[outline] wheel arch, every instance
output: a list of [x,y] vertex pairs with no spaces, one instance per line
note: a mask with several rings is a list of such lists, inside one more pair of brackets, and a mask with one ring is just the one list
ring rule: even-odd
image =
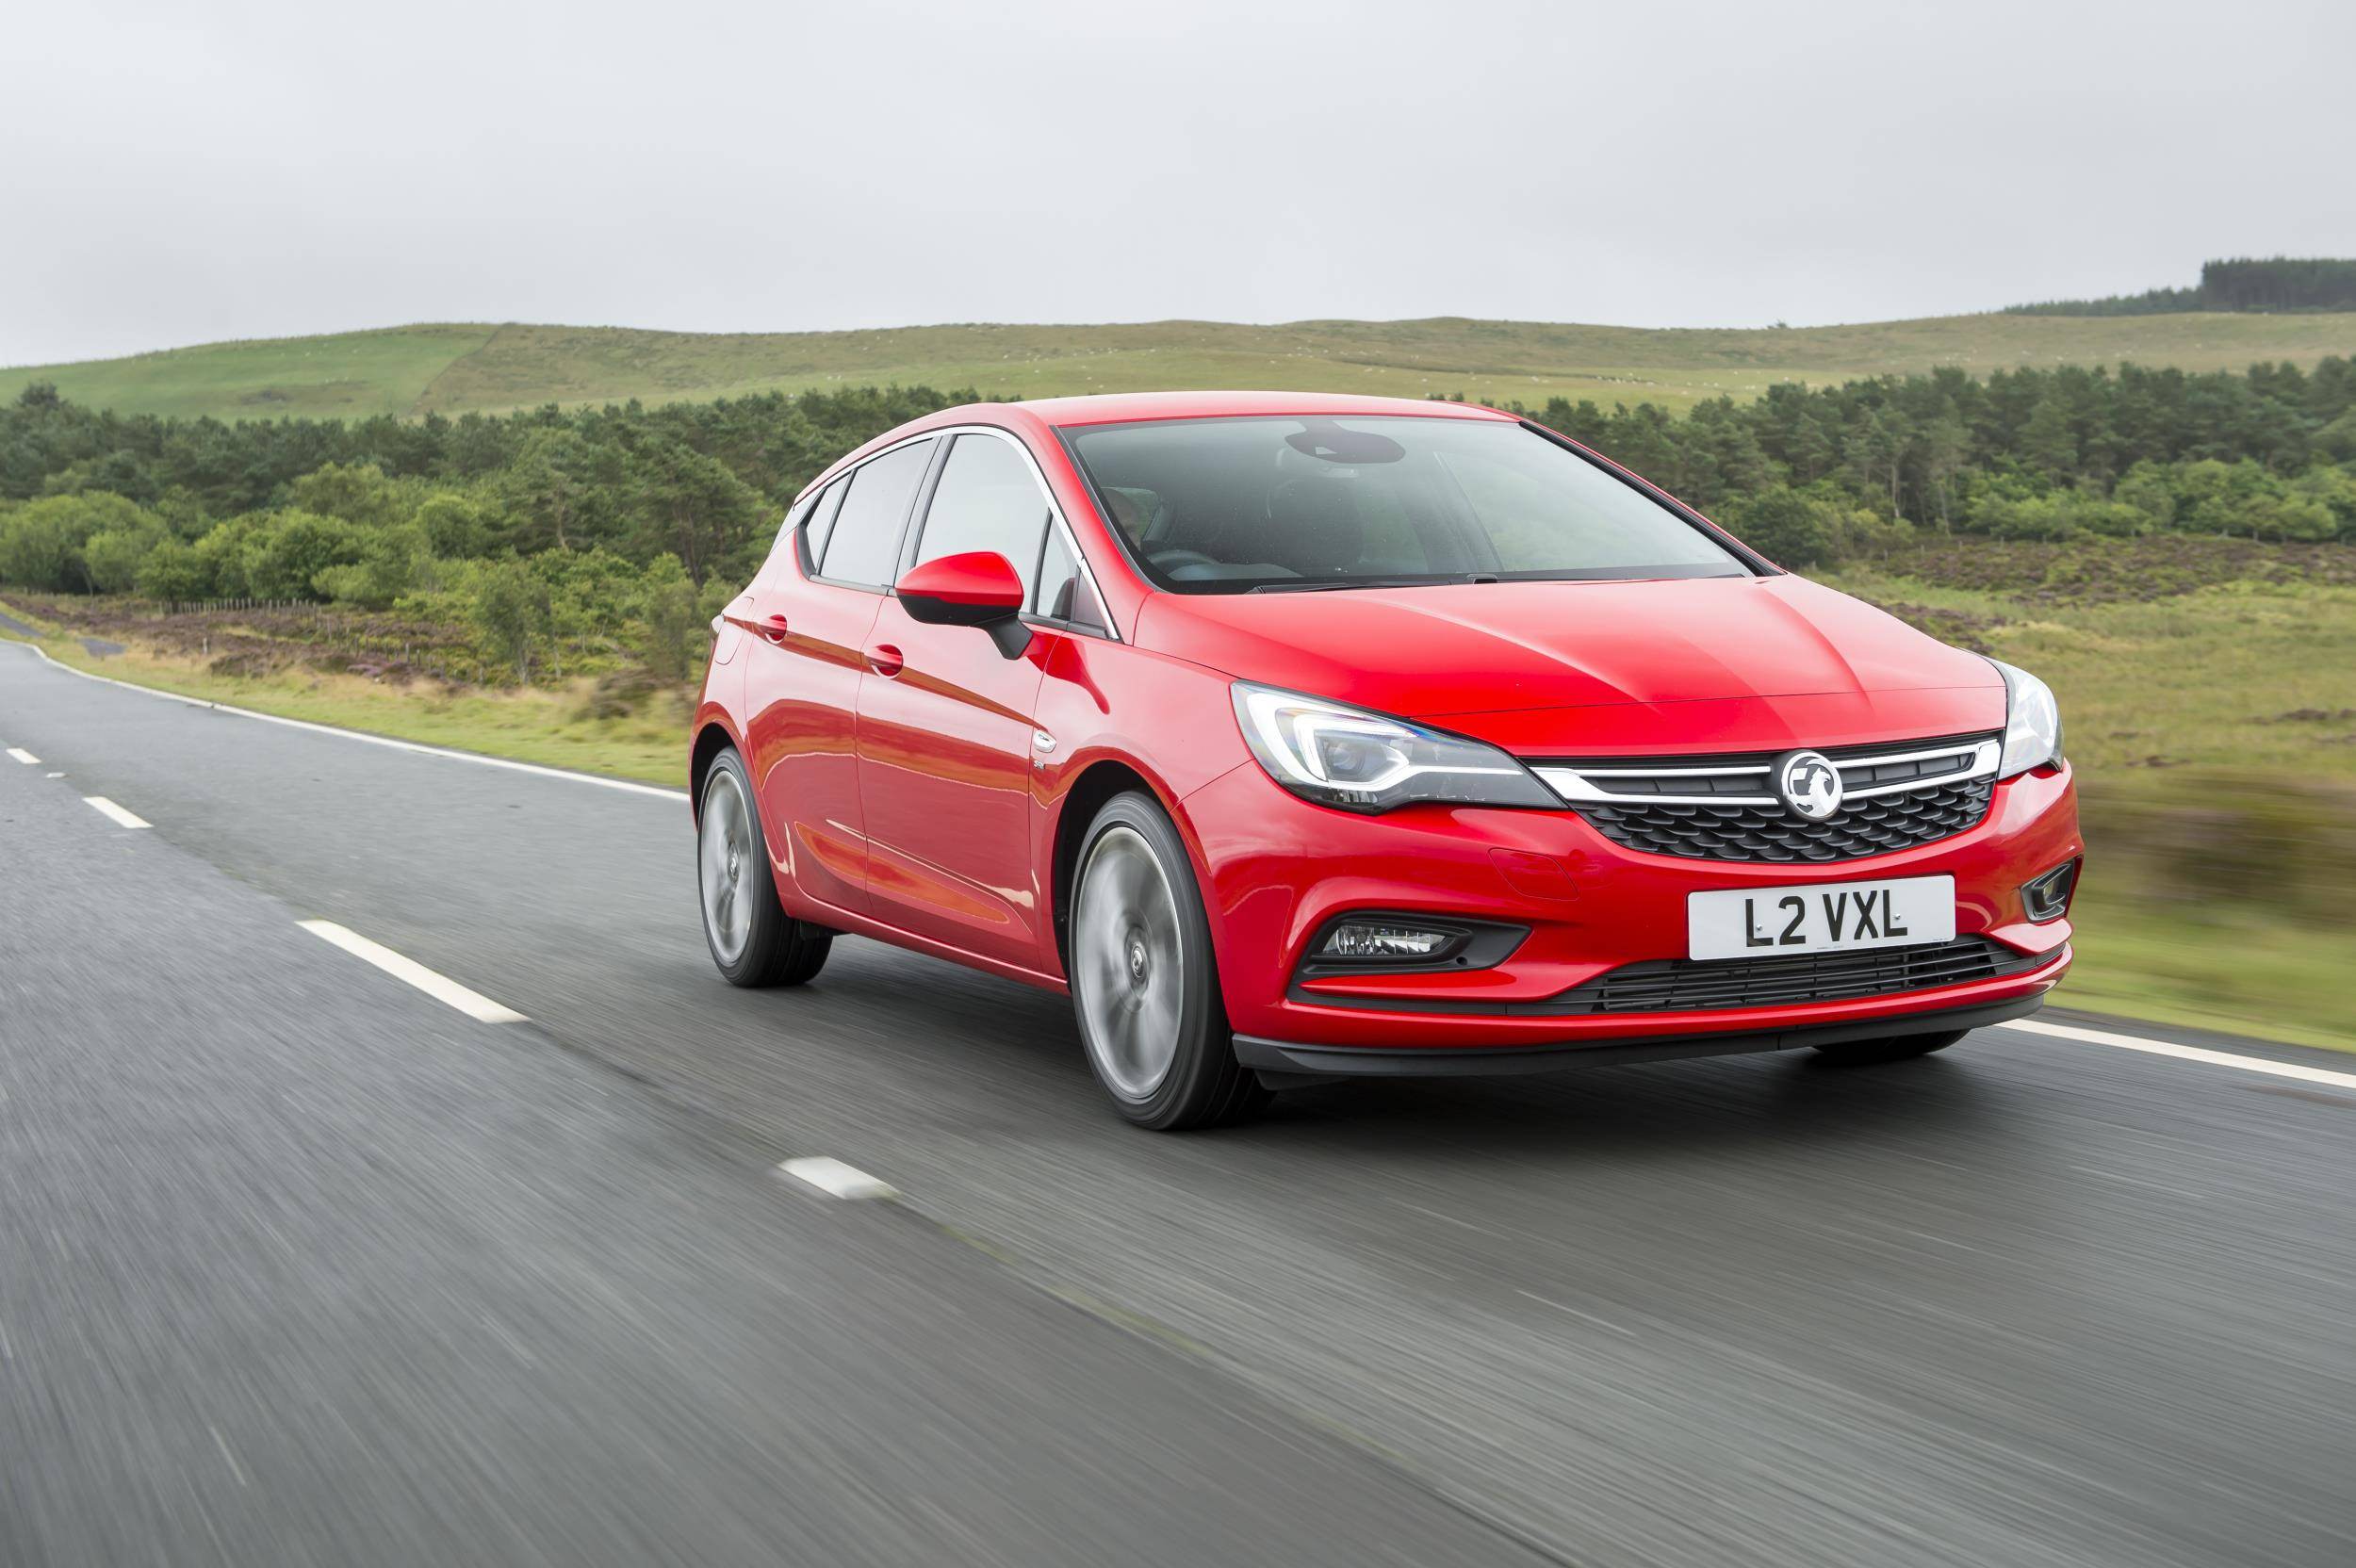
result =
[[708,719],[696,732],[692,745],[688,784],[691,810],[699,821],[703,786],[712,764],[722,751],[735,745],[735,739],[725,725],[715,719]]

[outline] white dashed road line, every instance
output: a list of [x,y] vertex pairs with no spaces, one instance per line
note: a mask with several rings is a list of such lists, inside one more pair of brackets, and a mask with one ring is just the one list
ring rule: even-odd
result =
[[8,755],[19,763],[28,765],[38,765],[41,760],[29,752],[18,747],[9,747],[7,751]]
[[2151,1054],[2356,1090],[2356,1072],[2336,1071],[2101,1030],[2024,1020],[1999,1026],[2007,1029],[2102,1045]]
[[104,796],[85,796],[85,802],[123,828],[143,829],[151,827],[151,824]]
[[890,1199],[898,1197],[896,1189],[874,1176],[831,1157],[815,1156],[792,1159],[782,1162],[777,1168],[781,1173],[806,1183],[840,1199]]
[[307,920],[299,923],[304,929],[481,1021],[499,1023],[529,1021],[524,1016],[475,991],[337,923],[322,920]]

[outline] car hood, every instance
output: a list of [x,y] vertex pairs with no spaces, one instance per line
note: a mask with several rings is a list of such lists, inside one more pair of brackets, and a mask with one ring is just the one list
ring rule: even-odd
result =
[[1810,743],[1833,744],[1850,737],[2002,727],[2003,682],[1988,661],[1936,641],[1873,606],[1788,574],[1768,578],[1453,584],[1414,588],[1219,596],[1152,595],[1137,621],[1137,644],[1246,678],[1518,743],[1547,745],[1548,726],[1500,716],[1629,704],[1655,711],[1688,703],[1706,709],[1622,730],[1630,744],[1650,744],[1700,720],[1713,743],[1776,743],[1819,715]]

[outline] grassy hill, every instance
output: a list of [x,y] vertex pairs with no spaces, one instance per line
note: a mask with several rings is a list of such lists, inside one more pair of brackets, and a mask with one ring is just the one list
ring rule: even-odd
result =
[[640,400],[656,404],[765,391],[875,384],[970,385],[1028,397],[1170,387],[1237,386],[1342,390],[1405,396],[1460,392],[1475,400],[1540,402],[1554,395],[1683,408],[1723,393],[1748,399],[1776,381],[1828,382],[1955,365],[1975,373],[2021,365],[2135,363],[2196,369],[2239,369],[2254,362],[2356,354],[2356,314],[2185,314],[2095,318],[1992,314],[1803,329],[1652,329],[1444,318],[1397,322],[1308,321],[1268,326],[1186,321],[1087,326],[968,324],[834,333],[714,335],[567,326],[433,324],[307,337],[211,344],[116,359],[0,370],[0,396],[32,381],[53,381],[69,400],[119,412],[228,417],[403,416]]

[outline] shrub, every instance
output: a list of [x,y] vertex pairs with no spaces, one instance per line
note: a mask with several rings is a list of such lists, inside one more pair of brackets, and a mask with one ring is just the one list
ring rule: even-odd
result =
[[1728,528],[1745,543],[1780,565],[1797,567],[1833,560],[1840,541],[1838,523],[1830,509],[1806,494],[1777,484],[1730,506]]
[[205,563],[194,547],[179,539],[165,539],[150,550],[139,566],[136,581],[137,590],[141,596],[168,603],[188,603],[210,596],[211,581]]
[[529,683],[532,658],[549,634],[552,621],[551,598],[548,585],[525,561],[512,559],[484,565],[476,576],[468,606],[469,618],[494,653],[514,664],[518,683]]
[[361,556],[361,540],[355,530],[339,520],[299,510],[276,514],[248,540],[243,555],[248,593],[261,598],[305,598],[315,596],[314,580],[327,568],[352,564]]

